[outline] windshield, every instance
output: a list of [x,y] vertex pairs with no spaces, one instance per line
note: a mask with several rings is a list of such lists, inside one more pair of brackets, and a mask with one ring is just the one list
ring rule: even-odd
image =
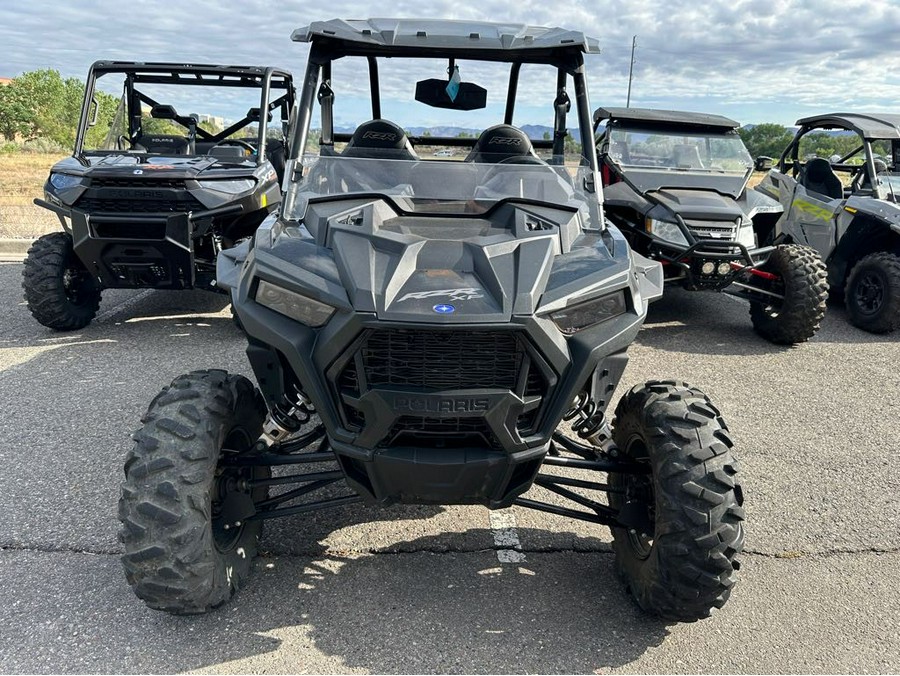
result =
[[387,159],[378,157],[322,156],[308,155],[304,161],[303,177],[291,185],[288,196],[286,214],[291,219],[302,219],[309,201],[327,198],[345,198],[354,194],[384,196],[405,212],[421,214],[460,215],[482,214],[502,200],[525,201],[582,212],[585,227],[590,227],[590,220],[598,224],[596,209],[599,200],[593,190],[592,170],[587,166],[561,164],[553,165],[536,158],[517,158],[513,161],[492,162],[486,161],[449,161],[438,159]]
[[621,166],[669,172],[716,173],[742,176],[752,169],[753,162],[740,137],[735,133],[724,134],[651,131],[622,128],[615,128],[610,132],[608,156]]

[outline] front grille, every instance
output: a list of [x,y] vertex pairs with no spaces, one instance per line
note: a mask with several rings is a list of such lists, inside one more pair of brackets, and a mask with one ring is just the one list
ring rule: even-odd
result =
[[737,225],[725,222],[708,222],[692,220],[687,220],[686,224],[693,236],[699,239],[719,239],[727,241],[736,239]]
[[380,329],[370,332],[361,349],[366,381],[370,388],[393,386],[426,391],[436,391],[490,388],[515,390],[524,355],[524,348],[514,333],[482,331],[413,331],[401,329]]
[[74,206],[78,209],[90,213],[116,213],[120,214],[133,213],[143,214],[148,213],[172,213],[198,211],[206,210],[204,206],[194,197],[180,198],[166,196],[156,199],[85,197],[81,198]]
[[186,184],[182,179],[136,178],[119,178],[102,177],[90,179],[90,188],[115,188],[138,189],[175,189],[184,190]]

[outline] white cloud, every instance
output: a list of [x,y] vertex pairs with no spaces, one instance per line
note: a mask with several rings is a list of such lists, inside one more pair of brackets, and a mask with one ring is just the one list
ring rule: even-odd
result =
[[[835,109],[895,110],[900,94],[900,7],[895,3],[852,0],[709,0],[701,4],[693,0],[609,2],[565,2],[489,0],[463,6],[443,0],[432,0],[427,15],[459,19],[517,21],[579,29],[600,39],[603,55],[589,59],[592,104],[624,104],[632,35],[638,35],[632,104],[720,112],[745,122],[776,121],[790,124],[799,116]],[[289,41],[290,31],[311,21],[335,17],[420,16],[423,4],[406,0],[371,3],[311,0],[290,4],[251,0],[224,9],[219,1],[201,0],[168,6],[148,0],[84,0],[77,3],[4,5],[0,10],[0,42],[3,46],[0,77],[37,68],[56,68],[66,76],[84,77],[89,64],[96,59],[151,60],[278,65],[292,70],[299,79],[305,64],[306,47]]]

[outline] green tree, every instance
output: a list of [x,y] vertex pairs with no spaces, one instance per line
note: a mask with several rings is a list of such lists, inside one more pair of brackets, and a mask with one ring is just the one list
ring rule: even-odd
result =
[[752,157],[765,156],[778,158],[784,149],[793,138],[792,132],[780,124],[770,123],[764,123],[748,127],[739,128],[738,132]]

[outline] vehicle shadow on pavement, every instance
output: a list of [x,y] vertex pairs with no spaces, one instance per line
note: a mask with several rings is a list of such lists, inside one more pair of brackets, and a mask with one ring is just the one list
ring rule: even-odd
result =
[[[444,537],[439,534],[404,543],[403,549],[425,553],[400,557],[385,555],[314,560],[301,571],[295,568],[280,580],[286,594],[294,594],[301,620],[311,625],[308,635],[320,652],[339,658],[344,665],[377,673],[405,672],[498,673],[589,673],[625,665],[639,658],[647,649],[660,645],[668,634],[665,623],[640,612],[625,591],[614,570],[613,558],[610,554],[569,552],[525,553],[523,562],[502,564],[492,549],[474,554],[428,554]],[[518,529],[524,542],[536,540],[539,534],[531,529]],[[470,536],[490,542],[491,532],[477,528]],[[268,580],[273,570],[264,569],[258,579]]]

